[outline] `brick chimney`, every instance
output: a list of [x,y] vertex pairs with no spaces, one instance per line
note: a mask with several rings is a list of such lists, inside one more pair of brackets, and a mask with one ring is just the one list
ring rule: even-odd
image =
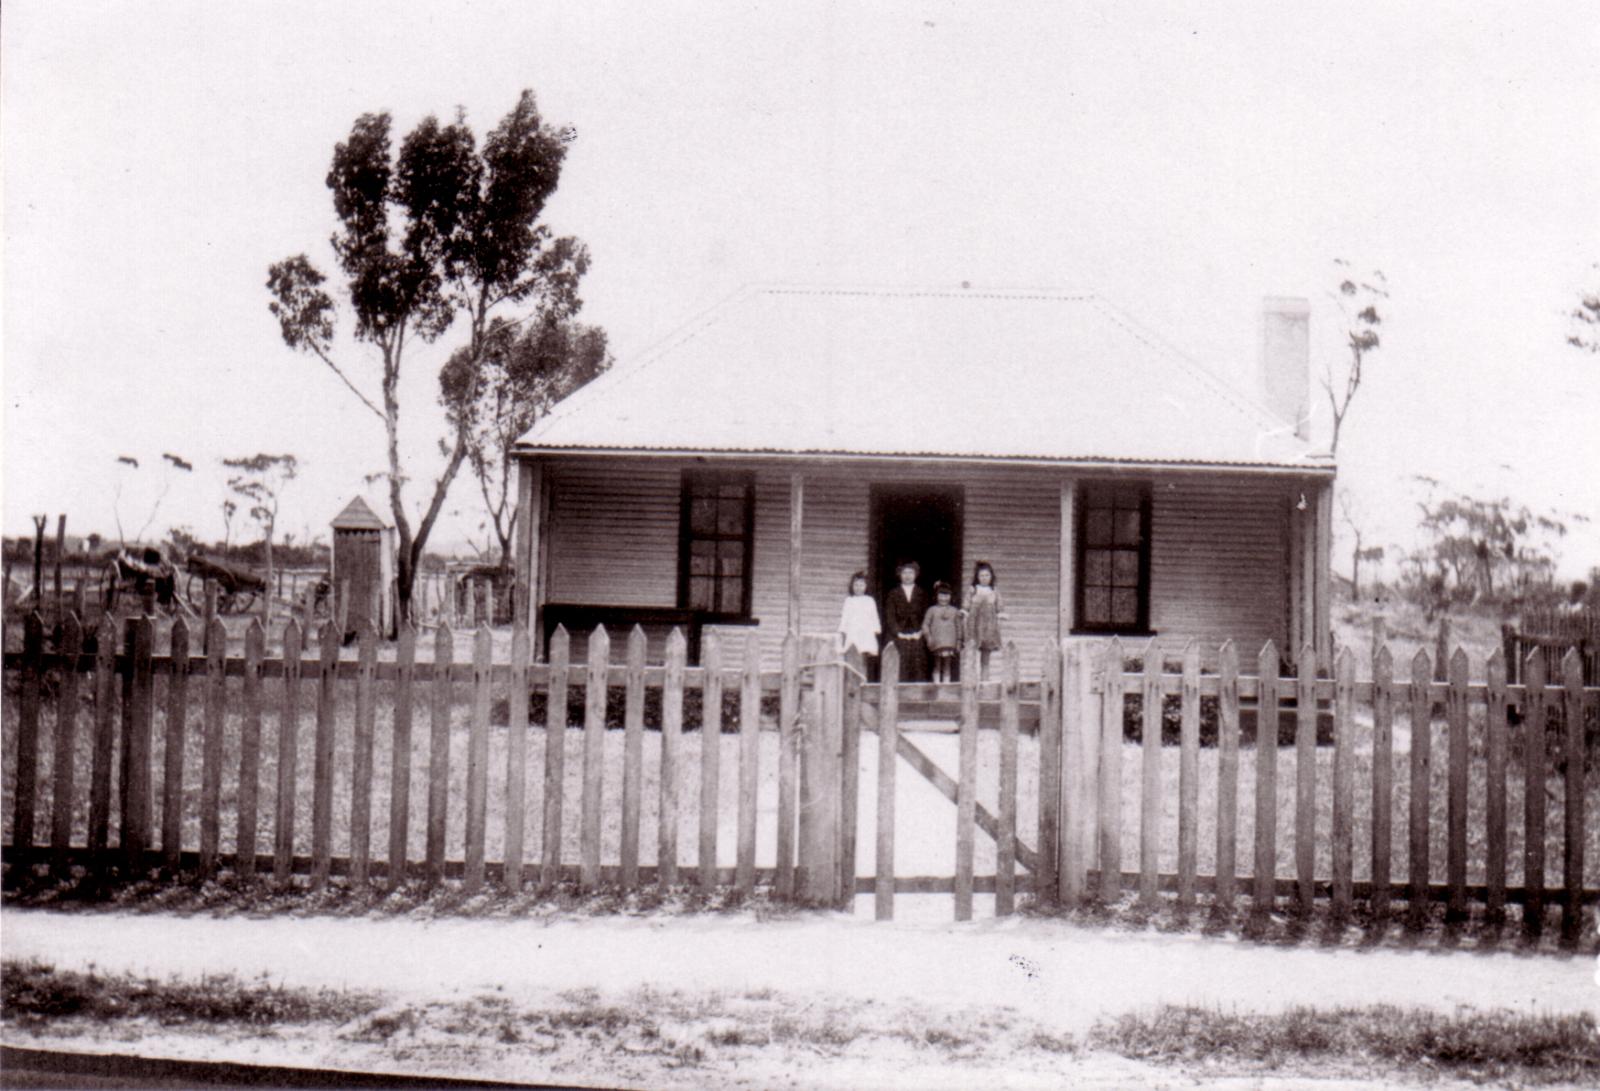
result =
[[1306,299],[1295,297],[1267,297],[1263,299],[1258,380],[1266,405],[1295,430],[1296,438],[1309,439],[1310,393],[1309,359],[1309,304]]

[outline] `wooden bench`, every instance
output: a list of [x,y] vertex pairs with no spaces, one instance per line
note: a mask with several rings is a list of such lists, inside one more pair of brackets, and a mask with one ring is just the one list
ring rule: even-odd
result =
[[584,653],[583,641],[597,627],[603,625],[612,639],[614,648],[626,641],[631,630],[636,625],[643,627],[648,635],[655,631],[663,636],[673,628],[681,628],[686,636],[688,663],[699,664],[704,617],[697,611],[673,607],[628,606],[567,603],[546,603],[541,608],[542,626],[546,647],[557,626],[564,626],[573,639],[573,659],[580,662]]

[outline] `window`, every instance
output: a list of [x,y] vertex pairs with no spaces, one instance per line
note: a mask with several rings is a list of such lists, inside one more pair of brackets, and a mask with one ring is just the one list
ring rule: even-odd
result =
[[1082,492],[1078,515],[1078,555],[1077,628],[1084,631],[1141,633],[1149,630],[1150,492],[1143,483],[1088,484]]
[[688,471],[683,476],[680,523],[680,557],[679,606],[715,617],[744,618],[749,615],[751,556],[753,531],[753,476],[747,473]]

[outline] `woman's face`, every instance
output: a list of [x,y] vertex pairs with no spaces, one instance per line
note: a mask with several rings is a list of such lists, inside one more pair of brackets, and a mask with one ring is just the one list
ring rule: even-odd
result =
[[864,595],[867,590],[867,580],[863,577],[856,577],[852,580],[851,589],[851,593],[855,595]]
[[988,586],[992,584],[993,580],[993,571],[986,567],[978,569],[977,576],[978,583],[983,586]]
[[908,565],[901,568],[899,573],[901,584],[908,587],[914,585],[917,577],[917,570],[913,567]]

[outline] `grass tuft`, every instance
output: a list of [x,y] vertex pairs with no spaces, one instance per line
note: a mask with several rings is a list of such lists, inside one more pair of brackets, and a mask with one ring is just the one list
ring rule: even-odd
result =
[[1329,1009],[1294,1008],[1274,1015],[1228,1013],[1194,1006],[1164,1006],[1151,1013],[1128,1014],[1097,1026],[1090,1032],[1089,1045],[1137,1059],[1184,1065],[1201,1062],[1234,1061],[1274,1068],[1291,1061],[1369,1063],[1374,1057],[1409,1070],[1426,1069],[1479,1080],[1516,1079],[1529,1082],[1582,1082],[1600,1079],[1600,1036],[1594,1015],[1524,1015],[1466,1010],[1451,1014],[1383,1006]]
[[258,1027],[343,1020],[375,1010],[377,1000],[365,994],[328,990],[291,989],[265,981],[247,982],[229,974],[209,974],[196,981],[173,979],[165,982],[128,975],[102,976],[93,972],[62,971],[42,961],[6,961],[0,969],[0,1019],[31,1024],[73,1016],[101,1019],[151,1018],[163,1023],[235,1024]]

